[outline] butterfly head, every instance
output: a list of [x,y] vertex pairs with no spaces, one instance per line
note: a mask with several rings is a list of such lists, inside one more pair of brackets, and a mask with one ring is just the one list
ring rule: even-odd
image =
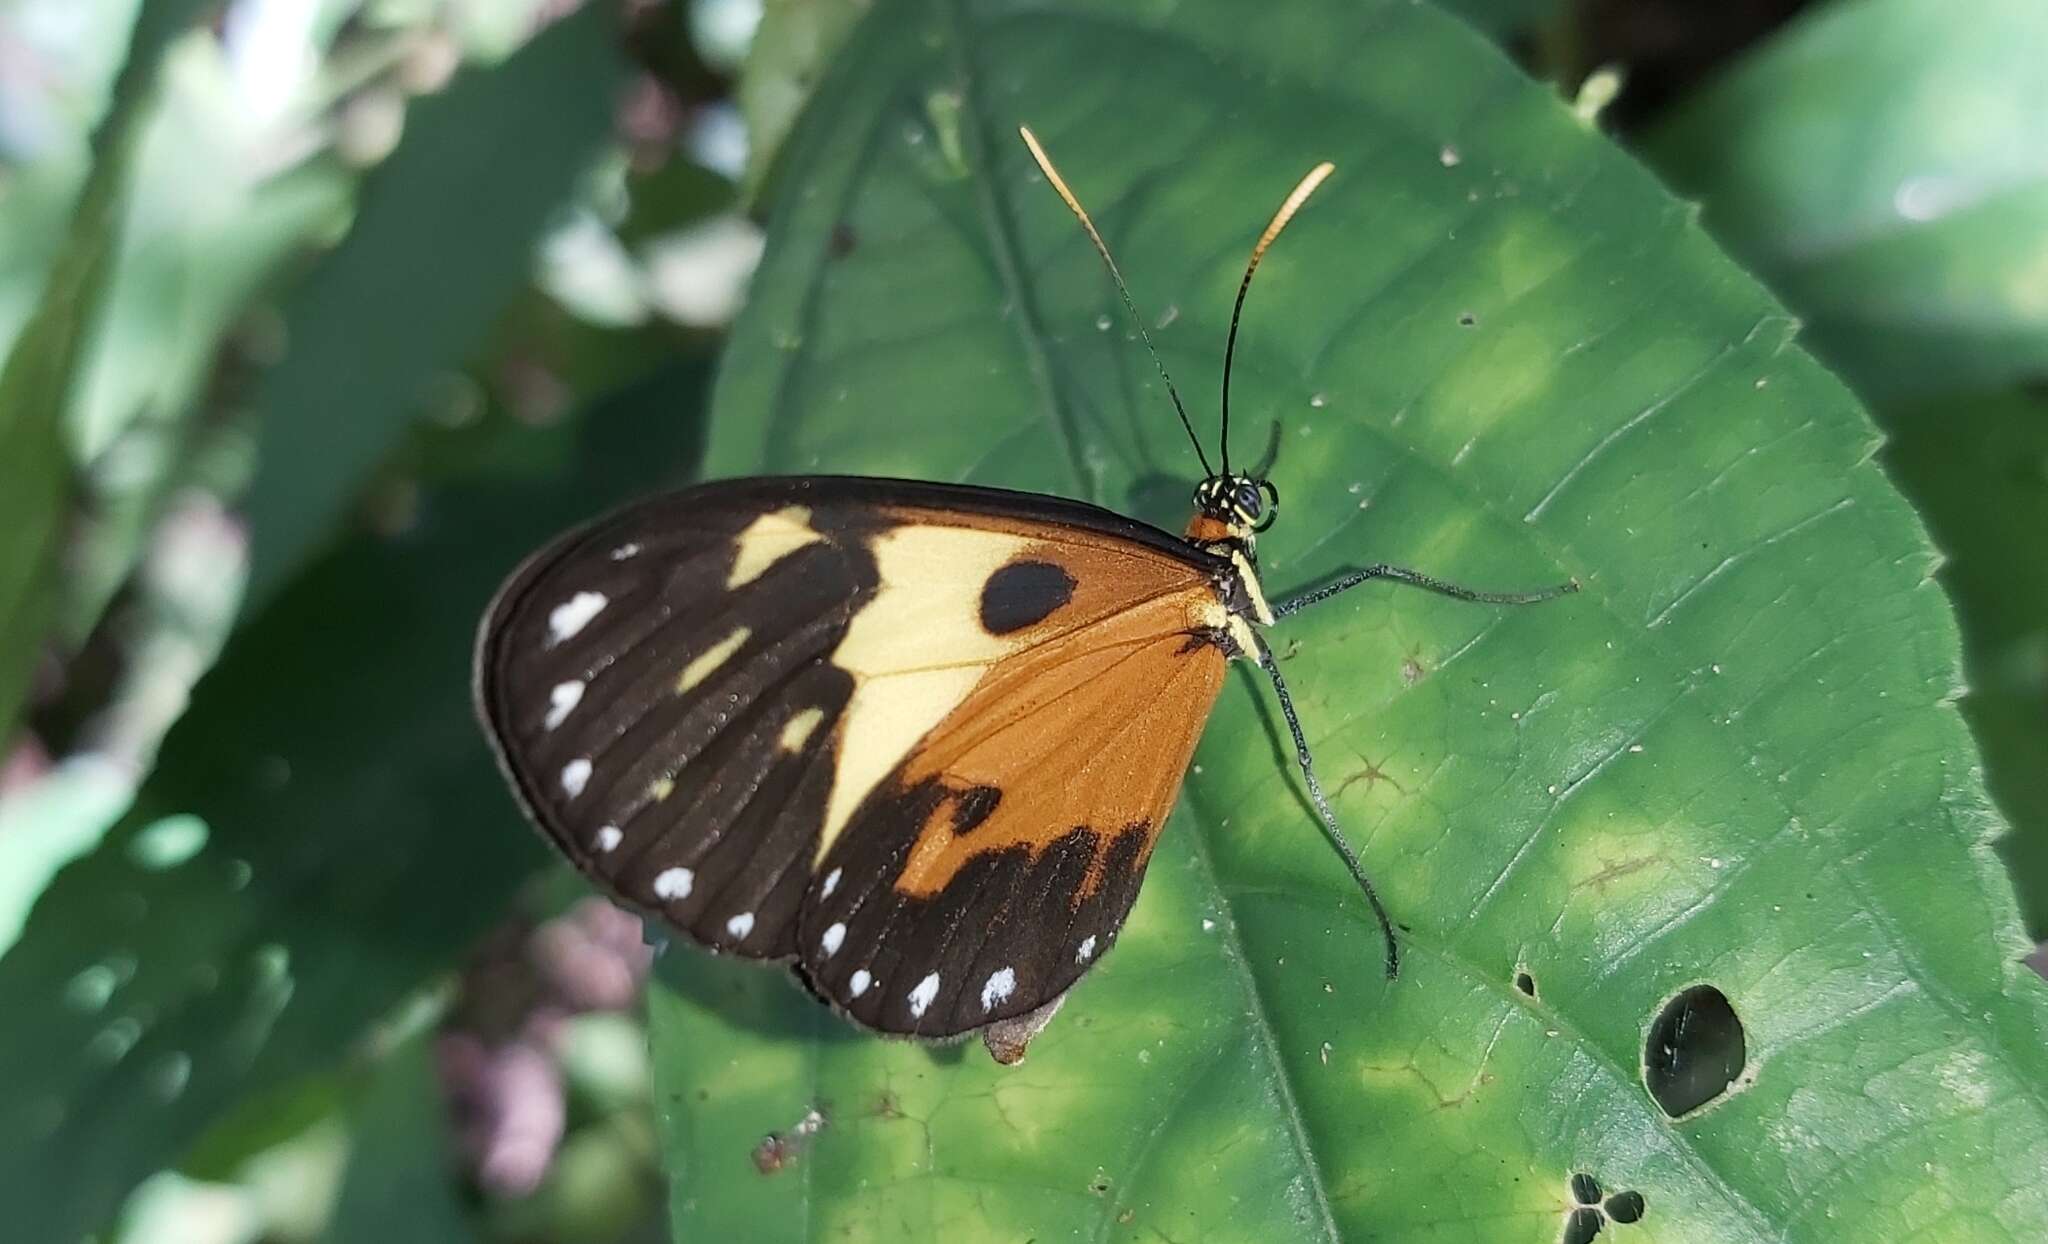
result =
[[1223,473],[1209,476],[1198,485],[1192,501],[1201,515],[1224,525],[1232,538],[1249,544],[1251,536],[1266,530],[1276,520],[1279,501],[1277,488],[1267,479],[1250,474]]

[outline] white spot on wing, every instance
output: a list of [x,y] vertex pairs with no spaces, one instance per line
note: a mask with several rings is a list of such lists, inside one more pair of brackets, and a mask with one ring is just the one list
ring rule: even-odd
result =
[[711,675],[747,641],[751,634],[750,628],[742,626],[736,629],[724,639],[688,663],[679,676],[676,686],[677,693],[687,693]]
[[617,826],[607,825],[600,828],[595,835],[595,845],[598,851],[608,853],[615,850],[623,841],[623,833]]
[[786,556],[825,538],[811,526],[811,510],[801,506],[789,506],[758,518],[737,535],[735,559],[726,584],[728,591],[755,580]]
[[801,749],[824,718],[824,710],[816,706],[810,706],[793,715],[784,726],[779,739],[781,749],[794,753]]
[[638,554],[643,546],[636,542],[627,542],[612,550],[609,556],[611,560],[618,561],[626,560]]
[[694,875],[692,869],[681,867],[673,867],[665,870],[657,875],[653,883],[653,891],[656,897],[665,900],[673,900],[687,897],[691,893],[694,882]]
[[935,999],[939,988],[940,978],[938,973],[933,972],[921,979],[907,997],[912,1018],[921,1018]]
[[863,995],[870,987],[873,979],[868,971],[862,969],[855,972],[849,980],[849,992],[851,997],[857,998]]
[[733,937],[743,939],[751,932],[755,923],[755,914],[749,911],[740,913],[730,918],[726,923],[726,930]]
[[837,888],[843,872],[842,868],[836,867],[826,876],[820,895],[821,899],[829,898]]
[[1014,991],[1016,983],[1015,971],[1012,967],[1006,966],[991,974],[983,986],[980,997],[983,1010],[987,1012],[1008,999]]
[[600,592],[580,591],[551,611],[549,615],[549,646],[557,644],[577,635],[608,603],[608,598]]
[[834,922],[823,934],[821,940],[821,946],[825,956],[829,957],[836,953],[843,943],[846,932],[846,925],[842,922]]
[[550,691],[550,707],[544,718],[544,728],[551,731],[561,724],[580,701],[587,686],[582,680],[571,679],[558,684]]
[[1085,964],[1091,960],[1095,952],[1097,944],[1097,937],[1091,933],[1078,946],[1075,957],[1076,964]]
[[561,788],[566,796],[571,799],[578,797],[585,789],[592,772],[592,762],[586,758],[579,757],[570,761],[563,767],[560,777]]

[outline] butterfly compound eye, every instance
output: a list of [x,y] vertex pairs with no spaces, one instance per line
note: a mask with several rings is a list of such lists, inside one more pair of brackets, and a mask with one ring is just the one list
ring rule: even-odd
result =
[[1251,481],[1245,480],[1236,486],[1233,498],[1236,508],[1248,518],[1257,519],[1264,509],[1264,501],[1258,486]]
[[1277,518],[1279,499],[1277,488],[1268,481],[1262,479],[1247,487],[1253,487],[1257,493],[1263,494],[1263,506],[1255,505],[1248,511],[1257,516],[1263,507],[1263,516],[1254,525],[1254,532],[1262,532],[1269,528]]

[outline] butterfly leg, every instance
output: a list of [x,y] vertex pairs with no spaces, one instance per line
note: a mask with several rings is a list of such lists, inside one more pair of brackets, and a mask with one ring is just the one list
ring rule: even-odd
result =
[[1392,921],[1374,886],[1364,871],[1361,863],[1342,833],[1324,794],[1290,694],[1271,650],[1261,643],[1259,655],[1260,664],[1271,680],[1296,750],[1296,756],[1325,836],[1343,861],[1369,903],[1382,931],[1386,949],[1386,975],[1390,981],[1398,975],[1399,949]]
[[1384,579],[1463,600],[1499,604],[1533,604],[1577,592],[1580,586],[1576,578],[1557,586],[1532,592],[1512,593],[1483,592],[1457,585],[1405,568],[1384,564],[1380,564],[1346,574],[1327,584],[1310,590],[1273,606],[1274,617],[1284,617],[1369,581]]

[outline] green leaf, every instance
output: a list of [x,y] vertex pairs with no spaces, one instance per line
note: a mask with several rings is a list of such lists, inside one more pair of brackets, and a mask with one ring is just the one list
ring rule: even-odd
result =
[[1455,14],[1499,43],[1525,32],[1539,30],[1554,21],[1565,4],[1563,0],[1437,0],[1440,7]]
[[[1314,829],[1265,692],[1251,676],[1227,686],[1119,949],[1077,989],[1023,1066],[857,1035],[777,975],[678,951],[650,1005],[676,1238],[1558,1239],[1574,1171],[1646,1198],[1643,1240],[2040,1239],[2048,1229],[2045,993],[2016,961],[2024,947],[1957,695],[1958,642],[1924,534],[1872,459],[1879,438],[1846,390],[1791,343],[1792,323],[1647,175],[1451,18],[1402,0],[1305,2],[1255,24],[1227,0],[1144,7],[996,0],[897,0],[864,22],[792,142],[766,259],[719,376],[711,473],[837,470],[968,480],[1086,496],[1177,527],[1194,461],[1093,254],[1013,138],[1032,123],[1100,222],[1196,412],[1214,411],[1217,356],[1247,247],[1283,192],[1318,158],[1339,168],[1262,266],[1237,358],[1238,462],[1281,420],[1281,521],[1261,543],[1263,577],[1276,594],[1382,558],[1488,588],[1580,578],[1583,595],[1530,610],[1494,610],[1390,588],[1366,589],[1287,621],[1272,636],[1347,829],[1408,932],[1402,979],[1383,982],[1371,917]],[[1701,982],[1723,990],[1746,1028],[1747,1067],[1735,1090],[1684,1122],[1666,1118],[1643,1085],[1644,1035],[1666,999]],[[775,1175],[755,1168],[754,1147],[819,1107],[828,1121]]]
[[445,1142],[447,1130],[443,1095],[432,1058],[431,1035],[408,1040],[377,1068],[354,1123],[350,1156],[333,1217],[322,1237],[327,1244],[457,1244],[476,1236],[456,1196],[457,1176]]
[[750,201],[759,200],[790,130],[860,17],[872,6],[867,0],[767,0],[735,90],[735,99],[747,125],[747,158],[742,180],[744,197]]
[[95,846],[107,827],[121,815],[134,795],[133,772],[100,756],[77,757],[39,781],[0,799],[0,954],[13,945],[32,906],[48,881],[63,865]]
[[1707,222],[1812,319],[1817,346],[1872,400],[1880,422],[1898,440],[1886,458],[1953,562],[1943,577],[1960,610],[1972,696],[1964,707],[1985,752],[1991,787],[2014,827],[2003,848],[2015,868],[2031,928],[2048,932],[2048,719],[2037,622],[2048,601],[2031,570],[2039,559],[2014,555],[2013,533],[2038,530],[2040,402],[2019,395],[1984,394],[1982,385],[2022,385],[2048,374],[2048,313],[2040,244],[2048,226],[2048,140],[2037,123],[2048,89],[2038,66],[2048,53],[2048,10],[2028,4],[1993,4],[1960,26],[1946,7],[1913,0],[1836,4],[1766,44],[1648,135],[1644,153],[1680,184],[1704,197]]
[[1884,459],[1900,485],[1921,509],[1938,544],[1949,553],[1941,576],[1963,619],[1970,692],[1961,705],[1983,750],[1990,789],[2015,828],[2001,843],[2034,928],[2048,928],[2048,710],[2048,561],[2030,553],[2038,538],[2016,545],[2016,535],[2048,531],[2048,398],[1995,394],[1961,397],[1887,412],[1892,432]]
[[8,737],[52,614],[56,548],[69,493],[69,463],[61,436],[63,415],[78,381],[86,333],[96,313],[115,247],[140,117],[165,47],[190,19],[198,0],[171,0],[142,15],[133,29],[128,56],[112,90],[109,108],[93,139],[94,158],[60,250],[52,264],[37,309],[10,344],[0,367],[0,745]]
[[171,496],[192,486],[195,459],[205,453],[209,388],[217,397],[224,340],[235,323],[248,317],[253,296],[319,235],[332,236],[344,222],[357,177],[334,160],[317,157],[281,173],[252,169],[249,152],[260,144],[219,42],[204,36],[180,42],[164,60],[162,87],[137,139],[133,186],[108,276],[106,298],[67,418],[66,440],[84,468],[60,595],[59,642],[75,648],[99,622],[108,602],[135,570]]
[[296,580],[238,634],[170,736],[134,810],[94,852],[62,872],[36,905],[20,941],[0,962],[0,995],[11,1003],[0,1036],[0,1134],[17,1139],[0,1160],[0,1195],[22,1240],[73,1240],[104,1223],[135,1181],[173,1161],[225,1111],[332,1071],[354,1040],[505,913],[514,891],[546,858],[506,797],[469,708],[469,648],[486,599],[517,559],[557,529],[635,493],[686,476],[696,456],[705,367],[685,357],[601,403],[579,424],[529,436],[583,435],[566,468],[430,491],[418,527],[392,542],[357,536]]
[[613,6],[594,2],[550,28],[496,69],[469,72],[442,95],[414,107],[404,142],[366,184],[353,231],[296,293],[286,308],[287,355],[265,378],[252,402],[263,417],[259,470],[246,502],[252,530],[249,602],[258,606],[332,534],[372,470],[415,423],[430,380],[461,362],[531,274],[533,246],[549,216],[563,204],[609,133],[612,96],[622,77]]
[[1963,22],[1943,0],[1862,0],[1826,5],[1768,41],[1644,137],[1644,153],[1680,188],[1706,197],[1708,226],[1811,320],[1816,347],[1872,399],[1989,389],[2048,375],[2048,275],[2041,253],[2042,224],[2048,213],[2048,77],[2048,9],[2030,0],[1985,0]]

